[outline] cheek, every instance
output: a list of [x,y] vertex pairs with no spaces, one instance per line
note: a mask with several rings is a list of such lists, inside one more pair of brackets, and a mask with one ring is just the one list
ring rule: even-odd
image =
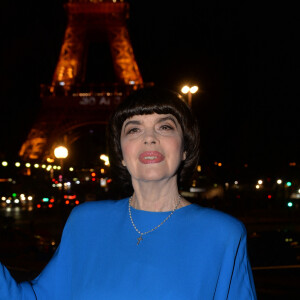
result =
[[169,151],[170,154],[176,159],[182,160],[184,157],[183,141],[180,139],[176,140],[171,140],[166,143],[166,147],[168,147]]
[[126,155],[126,145],[123,145],[125,144],[121,142],[121,152],[123,160]]
[[121,148],[123,161],[125,161],[126,162],[129,158],[130,160],[130,154],[134,153],[133,152],[133,150],[130,144],[131,143],[126,143],[126,141],[125,141],[121,143]]

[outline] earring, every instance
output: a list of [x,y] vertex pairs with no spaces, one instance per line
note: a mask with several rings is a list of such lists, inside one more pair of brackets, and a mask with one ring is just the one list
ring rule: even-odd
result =
[[183,153],[183,159],[181,160],[186,160],[187,154],[187,152],[185,150]]
[[124,160],[123,161],[122,159],[122,164],[125,168],[126,164]]

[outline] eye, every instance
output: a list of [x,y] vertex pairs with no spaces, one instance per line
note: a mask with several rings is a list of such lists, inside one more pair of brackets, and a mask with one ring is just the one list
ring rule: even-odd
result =
[[166,131],[172,130],[175,128],[173,126],[166,124],[164,124],[160,126],[160,129]]
[[129,129],[128,129],[126,133],[128,135],[129,134],[133,134],[138,133],[140,129],[136,127],[134,127]]

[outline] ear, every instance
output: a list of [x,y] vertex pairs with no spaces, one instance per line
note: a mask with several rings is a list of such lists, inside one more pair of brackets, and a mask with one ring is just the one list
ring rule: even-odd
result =
[[182,155],[182,160],[186,160],[187,152],[185,150]]
[[122,164],[125,168],[126,166],[126,164],[124,160],[122,160]]

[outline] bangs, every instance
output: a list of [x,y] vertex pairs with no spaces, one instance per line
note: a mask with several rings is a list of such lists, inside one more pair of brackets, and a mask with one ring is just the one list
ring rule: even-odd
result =
[[165,91],[163,90],[158,93],[156,90],[150,90],[151,92],[149,94],[149,90],[141,90],[132,95],[128,98],[122,103],[121,103],[116,116],[115,116],[118,121],[118,127],[121,128],[125,120],[135,115],[149,115],[154,113],[159,114],[170,114],[176,117],[179,124],[183,127],[182,120],[182,116],[188,115],[186,104],[183,98],[180,94],[174,93],[170,93],[170,91]]
[[182,127],[182,125],[180,121],[179,112],[174,109],[174,107],[171,107],[167,105],[162,105],[158,106],[156,105],[150,104],[146,106],[142,106],[138,105],[139,106],[129,108],[122,112],[120,116],[119,117],[119,125],[122,126],[125,120],[130,118],[136,115],[150,115],[155,113],[158,114],[170,114],[176,117],[176,118],[178,122]]

